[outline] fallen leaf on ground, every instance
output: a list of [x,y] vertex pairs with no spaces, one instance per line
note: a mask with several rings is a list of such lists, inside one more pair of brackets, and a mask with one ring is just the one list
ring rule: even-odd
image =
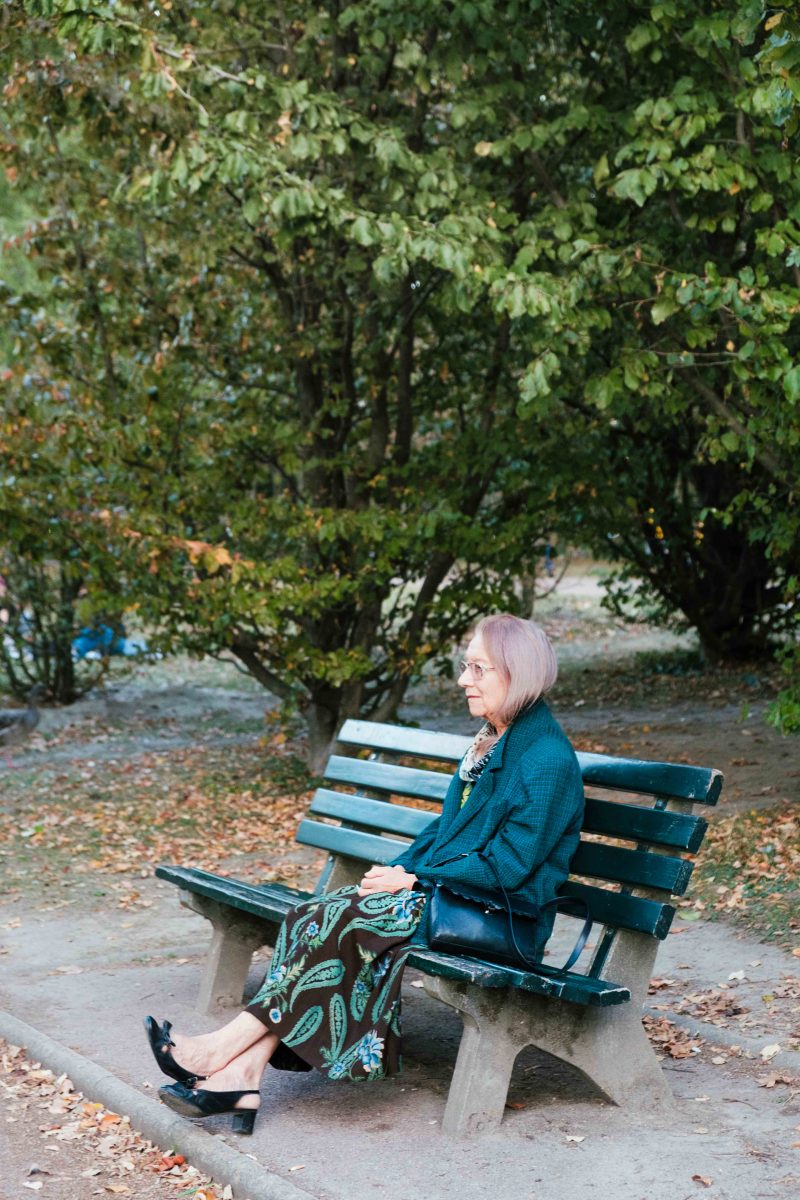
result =
[[780,1044],[774,1043],[761,1048],[760,1055],[766,1062],[773,1058],[776,1054],[780,1052],[781,1048]]
[[773,1072],[765,1076],[757,1077],[758,1086],[771,1089],[780,1083],[790,1085],[794,1084],[796,1080],[793,1076],[783,1073]]
[[[58,1076],[26,1058],[23,1049],[11,1045],[0,1038],[0,1084],[5,1090],[7,1104],[17,1103],[23,1112],[34,1114],[37,1107],[46,1120],[37,1127],[46,1140],[42,1148],[56,1154],[63,1153],[63,1142],[70,1142],[72,1153],[83,1156],[88,1165],[79,1171],[79,1177],[97,1182],[97,1188],[86,1195],[107,1194],[132,1197],[151,1191],[145,1185],[157,1171],[169,1190],[164,1192],[164,1200],[178,1197],[175,1188],[184,1189],[182,1194],[195,1200],[215,1200],[219,1196],[210,1179],[185,1162],[184,1156],[168,1154],[148,1141],[131,1126],[129,1118],[106,1109],[102,1104],[85,1099],[65,1073]],[[71,1116],[69,1124],[54,1124],[48,1115],[56,1099]],[[27,1174],[47,1177],[52,1173],[32,1163]],[[24,1183],[29,1190],[42,1191],[42,1180],[37,1178]],[[124,1173],[126,1182],[103,1182],[97,1176],[117,1177]],[[174,1163],[168,1181],[164,1173],[167,1158]],[[48,1186],[41,1192],[44,1197],[51,1195],[51,1180],[47,1178]],[[59,1192],[52,1200],[61,1200]]]
[[711,1177],[703,1176],[695,1173],[692,1177],[693,1181],[701,1183],[704,1187],[708,1187],[712,1186],[713,1182],[713,1178]]
[[646,1015],[643,1019],[643,1024],[650,1040],[660,1049],[674,1059],[684,1059],[700,1052],[702,1039],[690,1036],[686,1031],[665,1018],[656,1018]]
[[161,1164],[159,1167],[159,1171],[166,1171],[170,1170],[177,1165],[183,1165],[186,1161],[184,1156],[180,1155],[163,1154],[162,1157]]

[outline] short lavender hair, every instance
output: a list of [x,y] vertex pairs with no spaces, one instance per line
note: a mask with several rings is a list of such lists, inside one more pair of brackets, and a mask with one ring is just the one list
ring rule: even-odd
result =
[[495,715],[500,724],[509,725],[523,709],[531,705],[553,686],[557,677],[557,662],[553,648],[543,629],[535,622],[507,614],[495,614],[481,620],[473,634],[482,638],[491,662],[507,685],[507,692],[502,707]]

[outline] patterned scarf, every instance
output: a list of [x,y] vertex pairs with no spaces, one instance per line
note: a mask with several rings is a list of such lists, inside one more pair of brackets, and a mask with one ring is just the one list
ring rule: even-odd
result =
[[466,753],[459,768],[459,777],[465,784],[461,798],[461,807],[465,804],[471,794],[473,787],[488,764],[500,737],[487,721],[481,728]]

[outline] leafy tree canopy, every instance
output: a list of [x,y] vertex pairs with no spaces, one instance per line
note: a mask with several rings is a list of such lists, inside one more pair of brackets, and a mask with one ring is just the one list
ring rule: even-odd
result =
[[489,605],[512,603],[511,584],[549,524],[613,547],[669,611],[683,613],[712,653],[753,653],[794,618],[798,577],[796,359],[800,218],[796,153],[797,22],[790,11],[747,2],[628,4],[512,2],[284,4],[278,12],[241,0],[185,5],[42,0],[4,7],[8,175],[38,215],[20,242],[39,272],[35,284],[6,286],[13,446],[21,428],[56,428],[83,495],[71,518],[87,545],[109,548],[141,611],[171,643],[231,653],[285,700],[307,706],[316,744],[322,748],[343,714],[391,712],[413,672]]

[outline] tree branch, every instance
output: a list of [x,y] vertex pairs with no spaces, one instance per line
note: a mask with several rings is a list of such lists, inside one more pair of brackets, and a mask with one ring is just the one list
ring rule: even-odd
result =
[[687,371],[685,376],[691,384],[698,395],[705,399],[718,415],[722,417],[745,442],[752,442],[755,446],[755,457],[762,467],[774,478],[783,483],[786,473],[779,459],[766,448],[758,446],[751,432],[724,400],[693,371]]
[[284,700],[297,700],[299,691],[289,685],[269,668],[265,665],[259,655],[257,646],[252,639],[241,633],[237,633],[230,646],[231,652],[244,664],[248,673],[267,689]]

